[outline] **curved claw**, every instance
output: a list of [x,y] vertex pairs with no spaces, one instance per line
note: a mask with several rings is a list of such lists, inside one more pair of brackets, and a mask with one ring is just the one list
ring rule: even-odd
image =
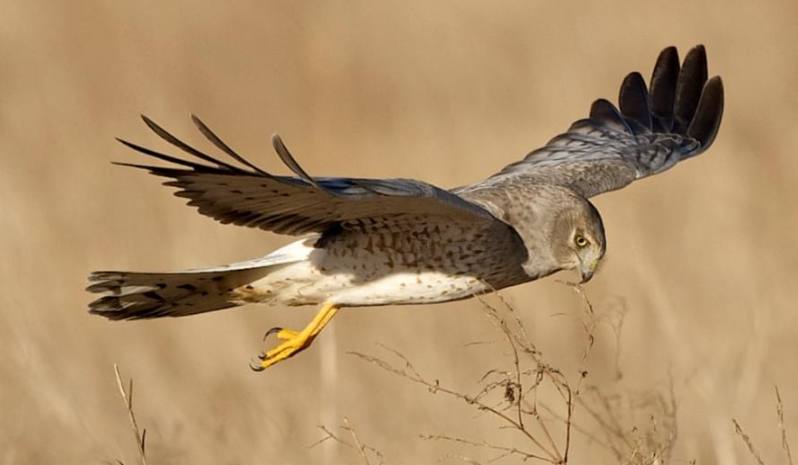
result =
[[256,360],[251,360],[249,364],[250,369],[251,369],[255,372],[259,372],[263,371],[266,367],[263,367],[261,363],[254,361]]
[[273,327],[266,332],[263,337],[263,338],[264,343],[265,341],[270,335],[279,333],[279,332],[283,330],[283,328],[281,327]]
[[306,349],[313,341],[324,327],[336,313],[339,309],[334,304],[326,303],[319,311],[312,321],[303,329],[299,331],[277,327],[269,329],[264,335],[264,340],[274,333],[281,342],[274,347],[258,355],[258,359],[261,363],[254,362],[250,364],[250,368],[259,372],[289,358]]

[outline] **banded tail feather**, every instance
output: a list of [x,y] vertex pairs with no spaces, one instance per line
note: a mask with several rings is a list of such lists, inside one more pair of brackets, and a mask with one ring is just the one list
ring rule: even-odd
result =
[[88,292],[104,294],[89,304],[89,312],[114,320],[139,319],[186,316],[239,306],[246,303],[247,286],[285,265],[307,260],[317,236],[290,244],[264,257],[223,267],[164,273],[113,271],[97,271],[90,274]]
[[113,320],[185,316],[239,306],[240,302],[236,303],[236,289],[262,277],[268,272],[262,268],[230,271],[156,273],[105,271],[94,272],[89,276],[90,286],[86,289],[91,292],[105,294],[89,304],[90,313],[100,315]]

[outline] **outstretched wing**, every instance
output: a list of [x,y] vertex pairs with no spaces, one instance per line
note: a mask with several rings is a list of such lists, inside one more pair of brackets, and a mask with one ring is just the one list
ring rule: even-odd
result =
[[390,227],[410,223],[439,221],[490,222],[499,221],[487,210],[452,193],[420,181],[409,179],[375,179],[310,177],[294,159],[278,136],[273,136],[273,145],[284,164],[295,173],[296,177],[273,175],[259,168],[236,153],[196,117],[192,115],[192,120],[205,137],[233,160],[228,162],[209,156],[181,141],[146,117],[144,121],[157,135],[192,157],[180,158],[154,151],[120,139],[123,144],[146,155],[177,165],[170,167],[124,163],[117,164],[145,169],[156,175],[172,179],[163,184],[179,188],[175,195],[190,199],[188,204],[197,207],[199,212],[222,222],[257,228],[284,234],[302,234],[310,232],[322,232],[337,228],[349,229]]
[[508,166],[487,182],[495,181],[504,177],[523,177],[527,182],[561,185],[569,188],[586,197],[621,188],[638,179],[665,171],[680,161],[702,153],[712,144],[720,126],[724,103],[724,92],[720,77],[708,78],[705,48],[699,45],[689,51],[680,70],[678,54],[674,47],[665,48],[660,54],[653,71],[649,90],[640,74],[634,71],[624,79],[620,90],[619,109],[603,98],[593,102],[589,118],[576,121],[566,133],[557,136],[545,146],[530,153],[525,159]]

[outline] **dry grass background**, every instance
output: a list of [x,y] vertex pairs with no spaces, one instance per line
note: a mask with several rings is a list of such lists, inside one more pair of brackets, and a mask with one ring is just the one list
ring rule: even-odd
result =
[[[723,74],[728,100],[723,126],[712,151],[670,172],[596,199],[608,229],[608,263],[585,289],[598,309],[611,310],[622,300],[628,310],[620,340],[621,381],[614,380],[615,338],[608,326],[599,326],[589,368],[591,382],[621,392],[660,389],[673,379],[680,428],[672,463],[752,463],[730,420],[737,417],[768,463],[783,463],[772,385],[780,386],[787,426],[798,438],[798,310],[794,291],[798,276],[798,155],[798,4],[794,0],[638,2],[368,2],[57,2],[0,0],[0,206],[0,463],[98,463],[115,458],[134,463],[136,452],[111,369],[116,361],[135,381],[138,422],[148,428],[150,464],[354,463],[352,451],[330,442],[308,449],[322,435],[316,424],[337,425],[348,416],[364,441],[380,449],[391,464],[432,463],[451,452],[486,458],[485,452],[419,439],[418,434],[447,433],[512,443],[515,438],[453,400],[440,399],[348,355],[347,351],[373,352],[377,341],[400,350],[427,373],[469,390],[485,369],[507,361],[501,347],[464,344],[497,337],[475,300],[434,306],[361,309],[343,312],[310,351],[261,375],[248,371],[247,360],[259,351],[262,331],[277,324],[300,325],[314,310],[247,309],[176,320],[114,323],[86,314],[85,276],[93,269],[167,270],[223,263],[263,254],[291,239],[219,224],[196,214],[150,176],[108,164],[112,160],[134,161],[137,156],[114,141],[116,135],[164,149],[136,117],[143,112],[187,139],[205,146],[187,118],[191,111],[201,116],[230,144],[269,169],[284,170],[270,149],[269,136],[278,131],[311,174],[416,177],[447,187],[474,181],[519,158],[585,114],[594,97],[614,97],[624,74],[636,68],[648,74],[661,47],[707,44],[712,74]],[[550,361],[572,374],[579,365],[582,302],[570,289],[551,278],[505,292],[520,309],[531,336]],[[583,439],[572,454],[572,463],[612,463],[613,458]]]

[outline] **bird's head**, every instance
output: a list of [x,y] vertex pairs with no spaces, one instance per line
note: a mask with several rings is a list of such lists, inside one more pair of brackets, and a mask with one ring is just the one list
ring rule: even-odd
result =
[[574,269],[580,273],[582,283],[586,282],[591,279],[606,251],[606,243],[602,220],[597,210],[589,201],[579,198],[560,211],[555,218],[551,241],[553,246],[554,257],[563,269]]

